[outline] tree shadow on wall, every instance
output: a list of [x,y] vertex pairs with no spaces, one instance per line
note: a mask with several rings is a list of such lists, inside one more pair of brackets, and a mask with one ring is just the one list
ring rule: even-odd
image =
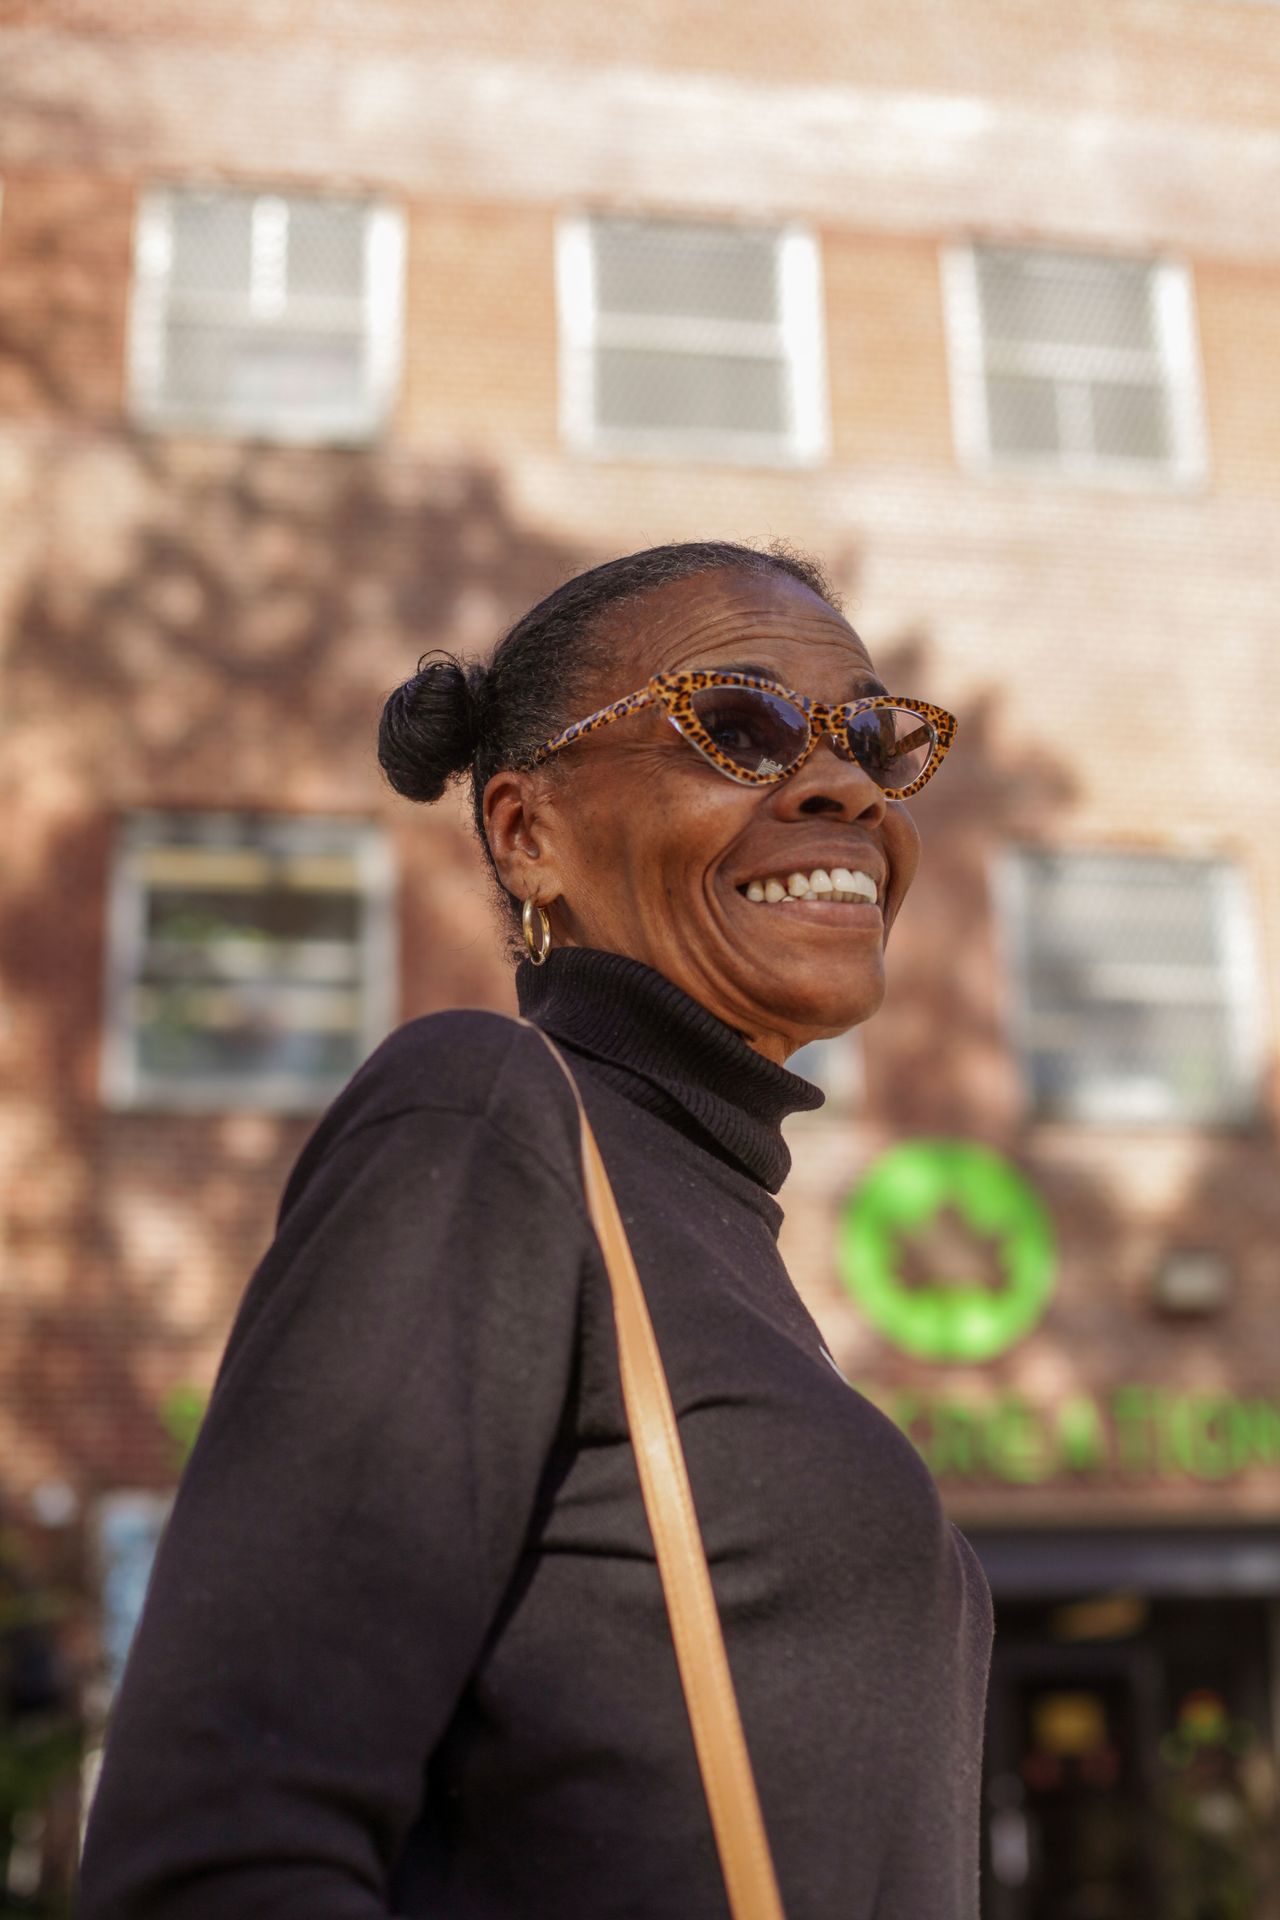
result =
[[[66,112],[56,115],[57,137],[82,158],[71,160],[71,168],[24,172],[20,164],[6,177],[0,284],[0,409],[6,417],[60,417],[82,430],[87,420],[113,425],[119,410],[120,371],[126,361],[126,290],[131,272],[135,203],[134,181],[102,172],[91,125]],[[0,114],[14,107],[13,96],[6,91]]]
[[155,784],[175,773],[188,785],[206,768],[219,788],[233,787],[244,716],[269,715],[274,767],[283,775],[296,727],[305,764],[368,764],[369,738],[353,728],[353,698],[375,716],[386,688],[411,670],[420,650],[444,642],[486,652],[514,616],[584,562],[580,552],[516,522],[492,473],[475,467],[428,465],[376,455],[184,442],[100,442],[90,459],[76,449],[51,448],[43,490],[58,511],[51,563],[31,579],[15,621],[12,666],[16,687],[58,692],[60,729],[81,726],[80,750],[110,738],[101,774],[123,763]]
[[[1009,1115],[1009,1033],[991,877],[993,862],[1009,842],[1053,840],[1055,820],[1067,814],[1078,796],[1074,774],[1046,740],[1030,738],[1012,754],[999,737],[1001,695],[990,688],[967,702],[946,760],[927,786],[905,803],[920,833],[922,858],[886,947],[887,994],[871,1040],[877,1068],[876,1102],[895,1129],[986,1131],[1001,1111]],[[890,687],[925,688],[935,677],[935,648],[924,632],[911,632],[877,649],[877,669]]]
[[[2,959],[16,1027],[39,1067],[38,1116],[14,1157],[12,1280],[2,1381],[11,1419],[81,1492],[171,1483],[173,1447],[157,1413],[162,1384],[207,1374],[211,1337],[218,1345],[249,1276],[246,1249],[264,1248],[287,1170],[316,1117],[253,1116],[261,1149],[230,1162],[220,1142],[228,1116],[102,1110],[98,1093],[108,883],[115,814],[137,806],[370,813],[387,795],[375,759],[377,717],[386,694],[432,645],[486,652],[512,619],[588,558],[518,521],[493,473],[371,454],[122,440],[77,449],[50,438],[37,492],[49,506],[53,533],[18,602],[7,671],[12,735],[22,749],[3,785],[11,812],[25,813],[40,844],[10,890]],[[124,1190],[156,1214],[173,1252],[140,1262],[120,1221]],[[186,1244],[226,1279],[205,1315],[182,1306]],[[458,817],[432,830],[431,857],[478,865],[471,839]]]

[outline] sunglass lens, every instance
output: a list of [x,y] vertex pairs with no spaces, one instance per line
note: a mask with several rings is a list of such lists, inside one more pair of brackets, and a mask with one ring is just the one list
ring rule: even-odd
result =
[[935,729],[924,716],[910,709],[894,707],[866,709],[854,718],[847,731],[853,758],[883,787],[897,790],[912,784],[927,766],[936,742]]
[[808,725],[803,713],[783,697],[755,687],[713,686],[695,691],[690,700],[700,727],[713,744],[745,772],[769,774],[783,773],[798,760],[808,741]]

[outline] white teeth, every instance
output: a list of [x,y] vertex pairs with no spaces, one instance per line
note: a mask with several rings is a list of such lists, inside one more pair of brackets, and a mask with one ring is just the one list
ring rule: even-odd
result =
[[876,898],[876,888],[869,876],[860,872],[855,873],[843,868],[832,869],[832,879],[837,889],[874,902]]
[[788,875],[785,884],[776,877],[752,881],[741,889],[752,903],[776,904],[788,899],[835,902],[877,902],[877,887],[871,877],[861,870],[853,871],[843,867],[834,867],[830,870],[816,869],[810,874],[796,871]]

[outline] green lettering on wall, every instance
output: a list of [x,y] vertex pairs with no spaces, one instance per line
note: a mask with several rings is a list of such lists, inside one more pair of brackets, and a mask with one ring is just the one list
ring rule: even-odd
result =
[[1255,1400],[1244,1403],[1249,1439],[1250,1456],[1258,1463],[1264,1465],[1280,1465],[1280,1403],[1264,1400]]
[[1162,1474],[1213,1483],[1255,1466],[1280,1466],[1280,1401],[1238,1398],[1227,1394],[1173,1394],[1155,1385],[1132,1383],[1116,1389],[1107,1403],[1082,1392],[1045,1408],[1012,1391],[986,1404],[866,1382],[856,1388],[896,1424],[939,1479],[980,1479],[985,1476],[1016,1484],[1040,1484],[1058,1474],[1122,1480]]
[[1087,1395],[1076,1395],[1063,1402],[1059,1408],[1057,1417],[1058,1441],[1062,1466],[1076,1473],[1094,1473],[1105,1470],[1110,1464],[1111,1452],[1109,1440],[1097,1402]]
[[985,1422],[984,1446],[989,1466],[1003,1479],[1024,1483],[1041,1482],[1053,1471],[1053,1451],[1043,1416],[1020,1395],[1008,1393]]
[[977,1409],[955,1402],[937,1402],[933,1409],[931,1444],[925,1458],[934,1474],[950,1474],[970,1476],[978,1469],[982,1444],[981,1417]]
[[1168,1410],[1168,1427],[1174,1460],[1186,1474],[1201,1480],[1218,1480],[1239,1471],[1247,1461],[1250,1435],[1247,1417],[1241,1421],[1239,1404],[1221,1396],[1188,1394],[1175,1397]]
[[1134,1385],[1117,1388],[1112,1398],[1112,1414],[1115,1427],[1118,1465],[1127,1472],[1146,1473],[1154,1469],[1156,1437],[1153,1425],[1153,1398],[1151,1388]]
[[1249,1466],[1252,1447],[1252,1425],[1247,1404],[1234,1398],[1226,1398],[1224,1402],[1231,1443],[1232,1472],[1240,1472]]

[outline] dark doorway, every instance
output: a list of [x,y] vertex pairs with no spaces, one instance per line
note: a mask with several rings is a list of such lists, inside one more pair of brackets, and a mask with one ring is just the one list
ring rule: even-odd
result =
[[1153,1793],[1149,1762],[1158,1741],[1160,1676],[1154,1653],[1146,1647],[1066,1648],[1050,1644],[998,1646],[993,1661],[988,1740],[989,1920],[1152,1920],[1158,1910],[1159,1861],[1149,1816]]
[[1155,1598],[1128,1590],[996,1601],[997,1620],[988,1713],[983,1851],[983,1920],[1280,1920],[1280,1784],[1272,1706],[1272,1601],[1258,1598]]

